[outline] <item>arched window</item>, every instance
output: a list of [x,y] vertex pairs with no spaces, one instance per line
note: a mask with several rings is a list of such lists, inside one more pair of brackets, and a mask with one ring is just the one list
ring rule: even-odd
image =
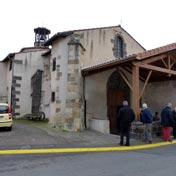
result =
[[118,58],[122,58],[124,55],[124,43],[122,37],[118,35],[115,36],[114,47],[114,56]]

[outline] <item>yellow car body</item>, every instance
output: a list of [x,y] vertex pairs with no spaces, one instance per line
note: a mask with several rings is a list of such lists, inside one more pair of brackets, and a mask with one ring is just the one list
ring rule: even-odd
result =
[[12,129],[12,127],[13,121],[11,112],[10,107],[7,103],[0,103],[0,127],[7,127],[7,128],[10,132]]

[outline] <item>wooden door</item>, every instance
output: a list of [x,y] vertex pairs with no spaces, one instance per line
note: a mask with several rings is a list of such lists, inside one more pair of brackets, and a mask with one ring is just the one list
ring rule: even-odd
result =
[[110,124],[110,133],[113,134],[118,134],[119,132],[118,124],[117,119],[117,114],[119,110],[122,106],[122,102],[124,101],[126,97],[124,91],[116,89],[113,89],[109,88],[107,94],[108,113],[108,116]]

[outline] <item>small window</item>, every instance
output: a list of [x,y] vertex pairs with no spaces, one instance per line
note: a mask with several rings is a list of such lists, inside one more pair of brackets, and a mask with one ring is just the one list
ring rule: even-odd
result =
[[52,92],[51,95],[51,102],[55,102],[55,92]]
[[52,71],[55,71],[56,69],[56,58],[53,58],[52,69]]
[[122,37],[118,35],[116,35],[114,43],[114,56],[118,58],[122,58],[124,55],[124,43]]

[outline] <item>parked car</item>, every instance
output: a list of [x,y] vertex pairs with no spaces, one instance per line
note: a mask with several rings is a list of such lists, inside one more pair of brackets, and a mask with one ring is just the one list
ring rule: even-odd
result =
[[0,129],[1,127],[5,127],[10,131],[12,130],[12,126],[13,122],[10,106],[6,103],[0,103]]

